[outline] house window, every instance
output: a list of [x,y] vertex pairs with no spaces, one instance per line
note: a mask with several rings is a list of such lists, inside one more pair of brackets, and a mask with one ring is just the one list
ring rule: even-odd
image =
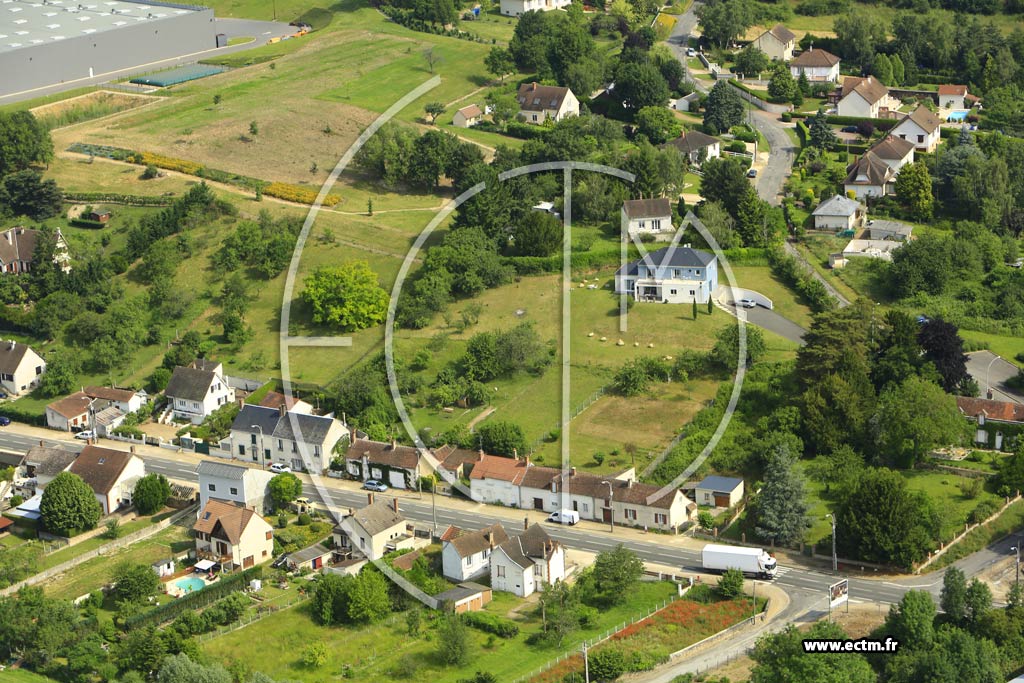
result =
[[587,503],[583,503],[582,506],[582,512],[587,513],[589,512],[589,507]]
[[541,565],[537,564],[534,564],[533,571],[534,576],[539,577],[542,575],[541,569]]
[[670,293],[671,295],[675,295],[677,294],[677,290],[675,289],[670,289]]
[[922,135],[918,135],[917,138],[918,143],[923,143],[924,141],[924,136]]
[[635,509],[625,508],[624,513],[626,519],[635,521],[637,518],[637,513]]
[[255,434],[251,434],[251,444],[255,445],[257,442],[257,435]]
[[238,489],[235,487],[231,487],[230,490],[231,495],[238,495]]
[[690,296],[695,296],[695,290],[690,290]]
[[209,485],[208,483],[208,490],[211,491],[216,491],[216,487],[215,484],[210,483]]
[[532,117],[532,119],[535,123],[538,119],[536,114],[533,114]]
[[471,565],[471,556],[465,559],[465,563],[466,567],[472,566]]
[[279,451],[283,451],[283,440],[279,439],[278,442],[278,449]]
[[262,557],[266,557],[268,556],[268,552],[267,550],[263,550],[262,553]]
[[297,442],[294,442],[293,441],[291,451],[292,449],[292,453],[296,453],[298,451],[297,446]]
[[37,376],[42,374],[43,369],[42,366],[36,366],[35,371],[35,372]]
[[499,565],[496,567],[497,571],[497,577],[500,578],[505,578],[505,568],[503,565]]
[[667,515],[659,513],[655,513],[654,518],[656,524],[663,524],[661,525],[667,524]]
[[660,230],[661,226],[661,222],[660,219],[657,219],[652,221],[652,228],[655,230]]
[[321,451],[320,446],[314,445],[314,455],[315,457],[319,457],[321,455]]
[[265,449],[264,450],[264,457],[268,459],[271,457],[271,449],[267,448]]
[[272,540],[272,531],[267,531],[265,535],[266,536],[266,540]]

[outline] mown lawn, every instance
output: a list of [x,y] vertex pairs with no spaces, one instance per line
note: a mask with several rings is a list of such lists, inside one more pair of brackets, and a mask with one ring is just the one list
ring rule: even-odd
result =
[[[509,681],[529,673],[564,652],[576,650],[584,638],[591,638],[659,604],[675,592],[673,584],[644,582],[632,590],[622,605],[599,611],[593,628],[572,633],[559,648],[544,648],[525,644],[527,636],[540,629],[540,620],[529,608],[518,610],[513,615],[520,627],[520,635],[510,640],[497,639],[489,648],[487,635],[470,628],[471,651],[468,664],[458,668],[445,666],[439,661],[434,628],[428,625],[419,636],[408,636],[404,616],[397,613],[381,623],[364,627],[322,627],[313,622],[306,604],[277,613],[242,629],[203,643],[203,651],[219,660],[227,661],[244,652],[247,664],[254,670],[262,671],[276,679],[317,682],[339,678],[345,667],[351,667],[348,679],[362,683],[391,682],[399,676],[394,670],[400,665],[410,679],[449,683],[471,677],[475,671],[489,671],[500,681]],[[302,647],[316,641],[325,642],[329,653],[327,663],[319,669],[309,669],[300,663]],[[488,610],[506,615],[521,602],[506,595],[497,594]]]

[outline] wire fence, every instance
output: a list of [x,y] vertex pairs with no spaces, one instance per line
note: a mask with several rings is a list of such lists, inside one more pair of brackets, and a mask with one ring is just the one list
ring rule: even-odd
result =
[[679,599],[679,596],[673,596],[652,607],[629,620],[609,629],[600,635],[593,638],[582,641],[576,649],[567,651],[526,675],[516,679],[511,683],[521,683],[532,679],[564,661],[570,658],[579,656],[584,646],[589,650],[611,638],[618,633],[635,624],[649,618],[653,615]]
[[[572,410],[570,414],[570,421],[588,408],[602,396],[607,392],[607,387],[601,387],[581,403],[576,405]],[[552,426],[551,431],[538,437],[531,443],[529,447],[531,451],[549,438],[549,434],[553,432],[558,432],[562,429],[567,428],[568,424],[564,425],[559,421]]]
[[203,642],[227,634],[261,620],[282,610],[290,608],[311,598],[308,593],[303,594],[297,592],[284,596],[283,600],[276,600],[271,604],[259,604],[256,609],[245,614],[237,621],[209,632],[197,636],[198,641]]

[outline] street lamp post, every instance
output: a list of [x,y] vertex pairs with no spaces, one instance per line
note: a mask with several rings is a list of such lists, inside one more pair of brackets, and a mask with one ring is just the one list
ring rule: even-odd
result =
[[250,428],[258,429],[260,436],[260,460],[262,464],[262,468],[266,470],[264,437],[263,428],[259,425],[251,425]]
[[613,489],[611,483],[607,481],[600,482],[608,487],[608,504],[610,528],[610,533],[614,533],[614,519],[613,496]]
[[832,534],[832,566],[833,572],[838,572],[838,566],[836,550],[836,520],[834,514],[830,513],[825,516],[831,520]]
[[991,399],[992,397],[992,391],[990,381],[990,370],[992,365],[995,361],[1000,359],[1000,356],[996,355],[991,360],[987,366],[986,371],[986,398]]
[[1016,559],[1015,563],[1016,567],[1016,572],[1015,583],[1019,584],[1020,580],[1020,573],[1021,551],[1021,545],[1011,547],[1011,551],[1016,551]]

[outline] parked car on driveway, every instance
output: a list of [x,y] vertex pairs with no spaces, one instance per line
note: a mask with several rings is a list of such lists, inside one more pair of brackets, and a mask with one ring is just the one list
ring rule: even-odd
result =
[[757,307],[757,302],[752,299],[748,298],[742,298],[736,301],[736,307],[748,308],[748,309]]
[[749,178],[753,178],[757,177],[757,169],[752,168],[747,171],[746,176]]
[[291,472],[291,468],[287,465],[279,463],[274,463],[269,466],[269,471],[279,474],[282,473],[287,473]]
[[8,426],[11,422],[10,418],[0,415],[0,426]]
[[75,438],[84,440],[97,438],[96,432],[92,430],[84,430],[75,434]]
[[846,133],[857,133],[858,131],[857,127],[855,126],[848,126],[841,128],[841,132]]
[[373,479],[371,479],[364,482],[362,489],[371,491],[376,492],[383,492],[387,491],[389,487],[381,481]]

